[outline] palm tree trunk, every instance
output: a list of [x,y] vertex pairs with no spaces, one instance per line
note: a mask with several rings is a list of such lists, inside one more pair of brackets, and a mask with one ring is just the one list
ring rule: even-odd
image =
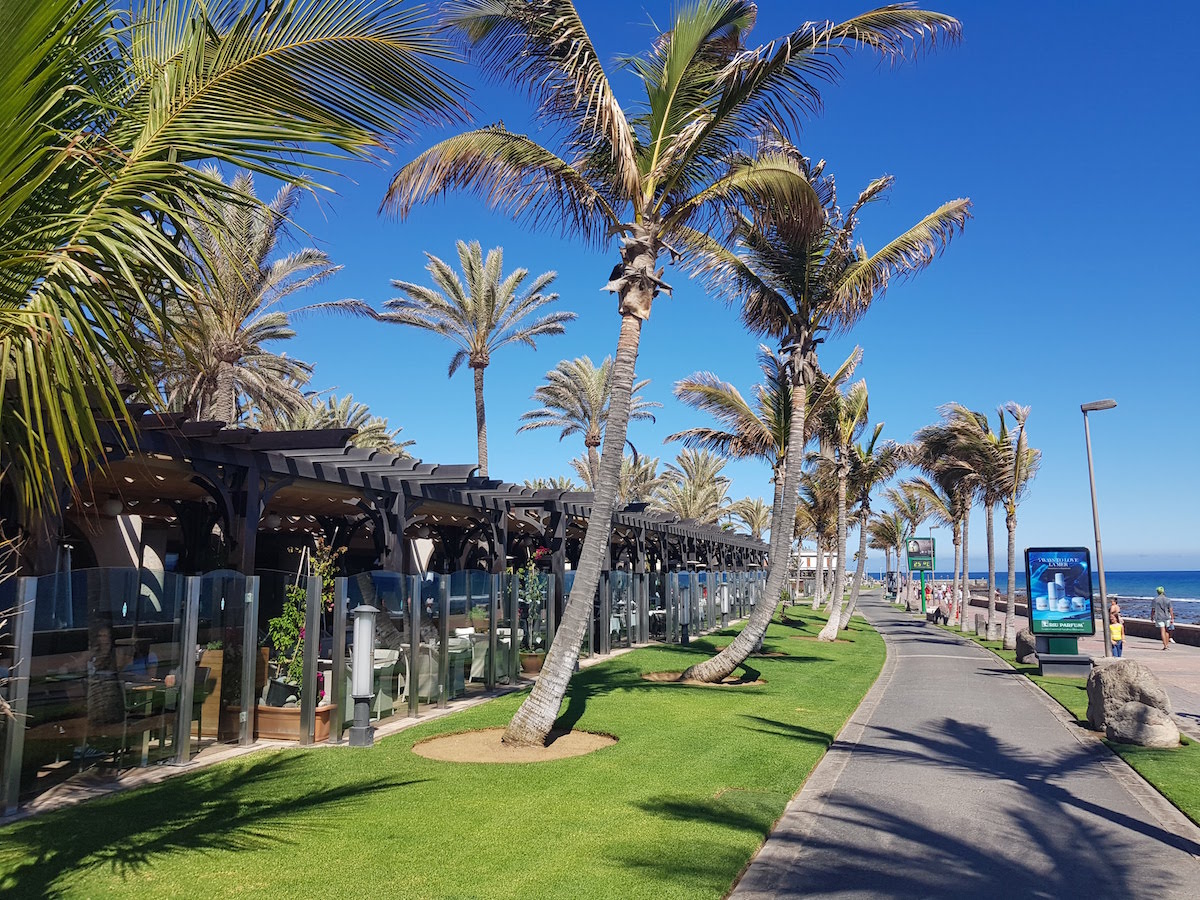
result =
[[1015,552],[1016,509],[1007,510],[1006,523],[1008,541],[1007,552],[1007,603],[1003,644],[1004,649],[1016,650],[1015,599]]
[[728,646],[714,657],[690,667],[681,675],[681,679],[694,679],[710,683],[719,682],[745,661],[759,646],[781,598],[786,578],[798,498],[798,490],[803,458],[803,440],[807,390],[803,385],[792,385],[792,410],[784,468],[782,489],[776,490],[777,506],[773,514],[769,550],[769,573],[762,597],[755,605],[745,626]]
[[829,619],[818,635],[818,639],[826,642],[835,640],[839,631],[844,601],[845,575],[845,558],[847,546],[847,476],[839,472],[838,479],[838,507],[837,518],[838,564],[834,577],[834,587],[830,605]]
[[975,630],[973,623],[968,623],[971,613],[969,589],[969,565],[968,548],[969,516],[970,512],[969,507],[964,514],[962,524],[962,610],[960,616],[960,630],[964,632]]
[[600,471],[600,455],[596,447],[588,445],[587,449],[588,455],[589,468],[591,475],[591,483],[593,487],[599,483]]
[[961,523],[956,520],[952,526],[952,537],[954,548],[954,565],[951,586],[951,597],[952,619],[961,615],[961,605],[954,596],[959,582],[959,576],[961,541]]
[[623,313],[617,350],[612,370],[612,386],[608,418],[601,459],[599,483],[595,487],[593,502],[575,581],[563,612],[563,617],[534,688],[507,726],[503,742],[517,745],[544,745],[558,715],[569,681],[577,662],[581,643],[591,618],[603,557],[608,551],[628,423],[642,319],[631,313]]
[[988,502],[985,508],[988,572],[987,621],[990,629],[996,618],[995,577],[994,517],[994,504]]
[[211,420],[232,424],[236,413],[236,390],[234,382],[234,370],[232,364],[225,362],[219,362],[214,391],[207,415]]
[[819,533],[815,540],[816,546],[816,563],[814,581],[814,595],[812,603],[812,609],[815,610],[820,608],[823,597],[823,550],[822,543]]
[[849,603],[841,618],[840,629],[847,629],[850,621],[856,609],[857,601],[860,591],[865,568],[865,561],[867,553],[867,523],[868,513],[864,507],[864,511],[860,518],[860,535],[858,559],[856,570],[852,585]]
[[484,370],[482,366],[473,369],[474,375],[475,410],[476,415],[479,470],[480,476],[486,478],[488,474],[487,432],[484,399]]

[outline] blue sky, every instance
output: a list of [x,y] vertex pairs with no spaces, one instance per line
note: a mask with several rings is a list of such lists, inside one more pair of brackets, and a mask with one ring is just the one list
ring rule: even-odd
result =
[[[1010,399],[1031,406],[1029,440],[1043,452],[1042,469],[1019,513],[1017,546],[1093,545],[1080,402],[1115,397],[1117,409],[1092,415],[1092,439],[1108,569],[1200,568],[1200,489],[1190,471],[1200,433],[1191,403],[1200,382],[1194,267],[1200,187],[1194,149],[1200,134],[1200,81],[1191,40],[1200,25],[1200,8],[1190,3],[1155,5],[1139,20],[1124,3],[947,2],[930,5],[963,21],[964,42],[896,68],[863,55],[851,60],[842,83],[824,89],[825,111],[798,136],[805,154],[826,160],[846,196],[885,172],[897,178],[890,200],[867,211],[860,232],[871,250],[946,200],[969,196],[976,216],[942,259],[913,281],[892,287],[851,336],[828,341],[821,359],[830,368],[861,344],[873,420],[886,422],[884,436],[905,441],[951,400],[988,412]],[[376,214],[392,170],[447,131],[412,135],[385,166],[346,165],[333,193],[306,201],[297,222],[344,270],[297,303],[353,296],[379,306],[393,295],[390,278],[426,282],[424,251],[452,260],[457,238],[505,248],[506,269],[556,270],[560,305],[580,315],[565,335],[502,350],[485,373],[491,476],[511,481],[567,473],[582,443],[548,431],[514,434],[534,388],[558,360],[588,354],[597,362],[614,351],[619,319],[613,299],[602,291],[616,251],[593,252],[553,232],[530,233],[466,196],[422,208],[403,224]],[[429,333],[361,321],[312,316],[301,319],[286,352],[317,365],[312,386],[352,394],[402,428],[422,460],[449,463],[475,460],[471,370],[446,378],[452,347]],[[638,376],[653,379],[645,395],[664,404],[656,423],[634,423],[629,435],[641,453],[672,460],[679,448],[662,444],[663,436],[703,421],[670,396],[675,380],[708,369],[747,392],[758,376],[754,358],[757,339],[741,330],[734,311],[669,269],[676,296],[659,298],[643,331]],[[649,21],[669,22],[670,3],[581,0],[577,6],[604,60],[645,47],[653,34]],[[460,65],[480,125],[502,118],[510,130],[534,130],[525,100]],[[861,4],[763,2],[753,40],[764,43],[809,19],[846,18],[867,8]],[[730,462],[731,496],[771,496],[764,464]],[[984,567],[983,513],[973,515],[972,568]],[[616,90],[625,103],[638,99],[633,76],[608,68]],[[938,530],[940,569],[951,565],[949,534]],[[1002,515],[997,516],[998,566],[1006,545]]]

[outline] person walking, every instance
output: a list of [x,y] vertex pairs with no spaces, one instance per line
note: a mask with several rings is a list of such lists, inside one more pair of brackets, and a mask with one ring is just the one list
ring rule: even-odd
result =
[[1174,614],[1172,602],[1167,598],[1163,587],[1159,586],[1156,590],[1156,596],[1153,601],[1152,612],[1152,618],[1156,626],[1160,628],[1160,634],[1163,645],[1163,650],[1169,649],[1169,645],[1173,640],[1170,636],[1170,630],[1174,630]]

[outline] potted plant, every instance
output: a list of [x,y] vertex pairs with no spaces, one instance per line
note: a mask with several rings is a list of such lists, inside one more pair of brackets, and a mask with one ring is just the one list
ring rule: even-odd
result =
[[521,671],[528,674],[540,674],[545,658],[544,633],[533,631],[534,625],[540,622],[547,594],[545,577],[538,571],[537,562],[547,552],[540,547],[517,574],[519,581],[518,596],[522,612],[520,624],[524,632],[519,653]]

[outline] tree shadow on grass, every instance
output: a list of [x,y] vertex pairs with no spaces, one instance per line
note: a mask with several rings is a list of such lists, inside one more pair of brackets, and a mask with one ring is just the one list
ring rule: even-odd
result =
[[816,743],[828,748],[833,742],[835,737],[830,733],[816,730],[800,725],[754,715],[745,715],[741,717],[760,726],[744,725],[739,727],[758,732],[785,736],[809,743]]
[[365,795],[420,782],[377,779],[328,788],[313,788],[294,777],[299,755],[272,755],[242,764],[229,764],[174,778],[162,784],[17,823],[0,840],[0,895],[25,898],[54,898],[66,895],[70,887],[61,883],[76,873],[107,869],[113,877],[122,881],[174,854],[277,848],[286,851],[301,833],[342,828],[353,808]]

